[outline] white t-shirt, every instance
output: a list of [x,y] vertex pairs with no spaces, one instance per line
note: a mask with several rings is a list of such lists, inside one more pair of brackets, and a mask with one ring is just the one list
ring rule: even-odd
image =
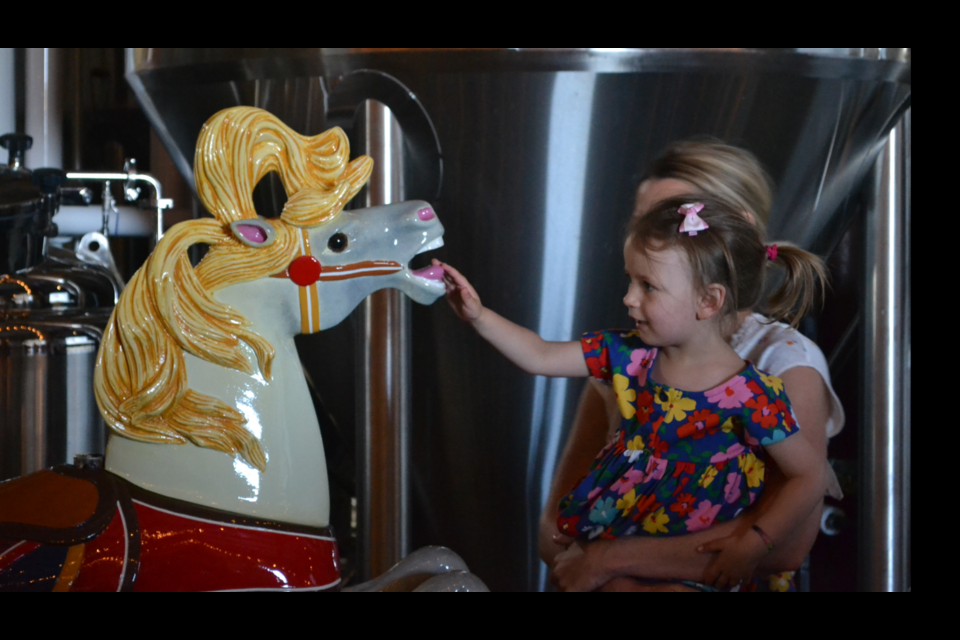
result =
[[830,413],[826,426],[826,434],[828,438],[833,437],[840,432],[845,422],[845,416],[838,398],[832,387],[827,362],[820,348],[812,341],[796,330],[781,322],[770,323],[762,314],[754,313],[745,319],[740,328],[731,340],[731,345],[740,357],[753,362],[756,368],[779,377],[786,371],[795,367],[809,367],[815,369],[822,377],[831,397]]

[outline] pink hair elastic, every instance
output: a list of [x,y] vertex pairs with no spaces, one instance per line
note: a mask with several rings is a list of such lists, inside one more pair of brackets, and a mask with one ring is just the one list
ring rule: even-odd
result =
[[709,225],[700,218],[697,214],[704,208],[704,204],[700,203],[682,204],[677,212],[685,217],[679,228],[679,233],[686,233],[690,236],[696,236],[698,232],[708,229]]
[[773,261],[777,260],[778,249],[777,251],[777,246],[778,245],[774,244],[766,247],[766,253],[768,260]]

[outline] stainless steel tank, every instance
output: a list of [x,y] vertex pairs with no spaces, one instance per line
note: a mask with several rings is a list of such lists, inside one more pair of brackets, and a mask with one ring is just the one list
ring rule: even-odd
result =
[[[178,167],[192,185],[193,148],[202,123],[217,110],[242,103],[269,109],[303,134],[314,134],[333,124],[351,127],[353,112],[343,94],[344,82],[357,84],[360,69],[391,75],[408,93],[386,94],[371,83],[369,96],[402,111],[404,95],[415,96],[431,121],[432,132],[404,130],[408,176],[405,197],[431,199],[447,230],[441,255],[468,275],[489,307],[553,340],[571,340],[586,330],[623,325],[620,236],[644,168],[667,143],[697,135],[711,135],[754,151],[779,185],[769,226],[772,235],[829,255],[859,208],[858,188],[873,166],[886,135],[910,103],[910,49],[129,49],[127,50],[127,78]],[[545,575],[537,553],[537,520],[583,381],[531,378],[517,371],[439,305],[411,308],[412,408],[410,447],[411,545],[444,544],[456,550],[493,590],[529,590],[543,587]],[[349,322],[298,344],[339,440],[329,450],[352,457],[356,393],[351,366],[365,324]],[[284,198],[278,182],[265,181],[254,196],[263,215],[275,215]],[[350,494],[352,462],[333,460],[328,467],[345,469],[341,490]],[[430,145],[433,134],[442,154]]]
[[107,316],[75,318],[70,322],[29,319],[18,323],[0,322],[0,423],[0,481],[71,461],[76,454],[104,453],[106,432],[92,393],[94,364]]
[[47,260],[24,272],[0,275],[0,481],[73,460],[73,455],[105,452],[106,430],[93,396],[93,369],[102,334],[119,290],[115,280],[105,268],[83,263],[70,253],[51,250]]

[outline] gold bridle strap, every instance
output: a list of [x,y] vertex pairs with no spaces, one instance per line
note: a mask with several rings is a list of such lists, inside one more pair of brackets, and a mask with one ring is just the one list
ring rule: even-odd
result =
[[[312,285],[299,287],[301,319],[301,333],[306,334],[311,334],[319,331],[319,292],[315,284]],[[301,229],[300,248],[300,256],[312,256],[310,247],[309,236],[306,229]]]

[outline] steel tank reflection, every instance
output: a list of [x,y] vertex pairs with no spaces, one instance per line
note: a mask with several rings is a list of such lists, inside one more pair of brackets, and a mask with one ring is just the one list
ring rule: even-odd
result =
[[106,430],[92,395],[94,365],[107,313],[78,318],[65,322],[61,319],[36,320],[32,318],[21,322],[0,322],[0,380],[4,380],[4,389],[0,396],[0,417],[4,425],[0,432],[0,481],[73,461],[75,454],[104,453]]
[[[668,142],[709,134],[753,151],[779,184],[769,225],[772,237],[790,240],[824,255],[830,254],[856,210],[857,189],[872,168],[885,136],[910,102],[910,55],[907,49],[548,50],[190,49],[129,49],[128,79],[181,171],[192,182],[192,150],[202,122],[218,109],[245,103],[270,110],[303,134],[314,134],[333,124],[349,125],[351,116],[335,109],[338,77],[362,68],[391,74],[415,95],[431,118],[443,159],[442,180],[425,147],[412,148],[406,197],[431,200],[448,229],[440,256],[468,274],[487,306],[553,340],[575,339],[582,331],[624,325],[621,234],[644,168]],[[412,409],[410,447],[411,548],[438,543],[455,549],[493,590],[538,589],[545,577],[537,552],[536,531],[538,515],[583,382],[528,377],[511,366],[439,305],[411,309]],[[349,372],[363,328],[355,321],[298,344],[327,409],[351,442],[356,394]],[[269,182],[256,194],[261,212],[277,211],[284,198],[278,183]],[[440,193],[429,192],[435,177]]]

